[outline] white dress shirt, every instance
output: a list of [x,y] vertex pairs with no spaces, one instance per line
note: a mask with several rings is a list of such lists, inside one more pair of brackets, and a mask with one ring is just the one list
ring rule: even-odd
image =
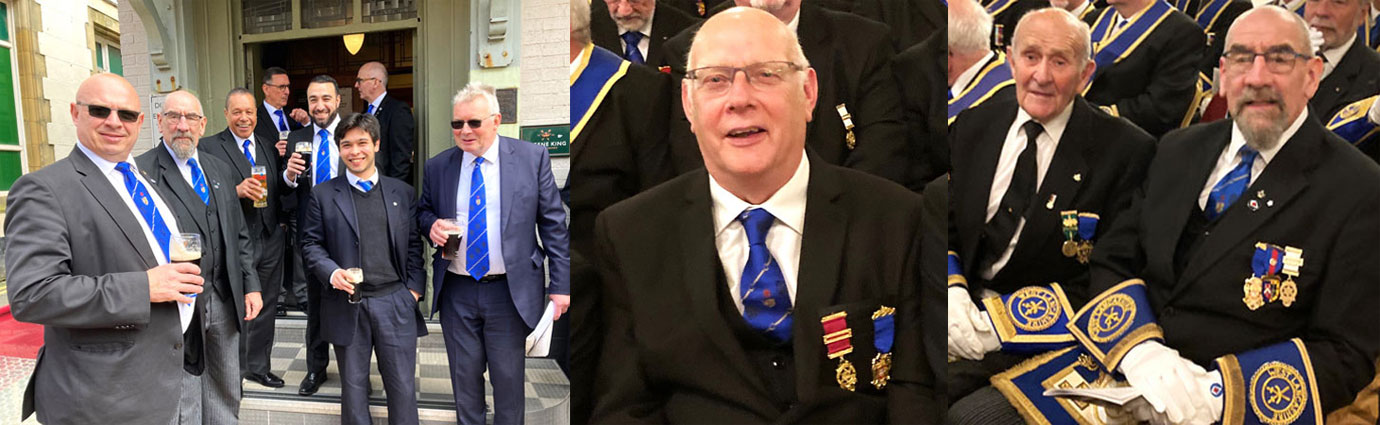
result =
[[1092,4],[1092,0],[1085,0],[1080,7],[1076,8],[1070,12],[1076,17],[1082,19],[1083,15],[1088,9],[1093,7]]
[[[1328,49],[1321,52],[1325,59],[1323,73],[1321,74],[1320,81],[1327,78],[1340,62],[1348,51],[1356,41],[1357,37],[1353,37],[1347,40],[1344,44],[1332,49]],[[1331,117],[1323,117],[1326,119]]]
[[[484,162],[480,167],[484,182],[486,233],[489,255],[489,275],[506,274],[506,267],[503,258],[501,216],[502,216],[499,145],[503,142],[495,136],[495,140],[482,155]],[[476,157],[468,152],[463,152],[456,195],[456,219],[464,229],[468,229],[468,216],[470,204],[471,183]],[[447,269],[451,273],[459,275],[470,275],[465,269],[467,249],[461,249]],[[472,235],[465,235],[465,244],[468,245]]]
[[[637,48],[644,60],[648,57],[652,25],[655,10],[653,9],[652,13],[648,13],[644,26],[634,31],[643,34],[638,43]],[[619,43],[623,50],[617,53],[621,58],[627,50],[627,43],[622,38],[623,35],[630,31],[619,28]]]
[[[111,184],[131,213],[139,223],[144,234],[150,250],[153,254],[158,265],[165,265],[169,262],[150,227],[139,210],[125,184],[124,174],[116,169],[116,163],[108,161],[94,153],[85,146],[79,142],[77,146],[98,168]],[[137,180],[141,182],[152,199],[161,217],[167,226],[171,236],[180,233],[173,211],[165,204],[152,184],[145,178],[131,155],[124,162],[128,163]],[[192,319],[193,313],[192,304],[177,303],[179,311],[181,330],[186,333]]]
[[[261,102],[272,122],[276,131],[278,128],[278,117],[277,113],[280,109],[272,106],[265,101]],[[283,110],[283,124],[291,131],[291,123],[292,118],[289,116],[288,111]]]
[[736,218],[747,209],[763,209],[776,218],[767,233],[765,242],[772,257],[780,266],[790,299],[794,305],[796,296],[809,175],[808,156],[802,155],[799,166],[791,178],[774,194],[760,205],[753,205],[739,198],[724,188],[711,176],[709,183],[715,233],[715,242],[720,261],[726,275],[729,290],[735,306],[739,312],[743,312],[743,302],[739,295],[740,280],[749,255],[749,243],[744,225]]
[[[1233,124],[1230,142],[1220,154],[1209,177],[1200,193],[1198,200],[1199,209],[1205,209],[1212,189],[1222,178],[1235,168],[1240,160],[1239,150],[1246,144],[1245,138],[1237,125]],[[1306,107],[1287,129],[1282,133],[1280,141],[1272,149],[1261,150],[1252,165],[1247,187],[1249,187],[1263,171],[1272,159],[1297,131],[1305,120],[1308,114]]]
[[[168,143],[160,140],[160,144],[165,148],[172,157],[187,185],[195,190],[194,180],[190,166],[186,160],[178,158],[176,154]],[[210,189],[210,183],[205,170],[205,166],[201,161],[197,149],[193,149],[193,153],[191,159],[195,159],[202,173],[207,185],[208,194]]]
[[[339,152],[335,142],[334,132],[340,120],[338,114],[327,127],[326,143],[328,155],[329,178],[337,177],[341,171],[339,166]],[[317,153],[321,146],[322,141],[319,132],[323,129],[314,123],[311,128],[311,136],[312,150],[309,167],[308,171],[314,173],[318,167]],[[287,171],[284,170],[283,176],[285,183],[290,187],[295,189],[298,185],[296,181],[287,178]],[[289,157],[293,151],[294,146],[288,146],[288,151]],[[311,176],[313,184],[315,181],[315,174]]]
[[976,77],[979,71],[991,60],[995,57],[995,52],[989,51],[986,55],[965,70],[956,78],[953,86],[949,89],[952,97],[957,98],[973,81]]
[[259,165],[257,156],[256,143],[254,139],[253,133],[247,138],[242,139],[231,131],[232,138],[236,141],[236,150],[240,152],[242,156],[244,152],[244,142],[249,140],[249,156],[252,160],[253,165]]
[[[369,102],[369,105],[373,105],[373,110],[370,115],[375,115],[379,112],[379,108],[383,99],[387,96],[387,92],[385,91],[376,97],[373,101]],[[366,111],[368,108],[366,105]]]
[[[990,190],[987,204],[985,222],[990,221],[1000,207],[1002,199],[1010,185],[1019,157],[1025,149],[1027,137],[1022,126],[1033,118],[1022,109],[1018,109],[1018,114],[1009,129],[1002,147]],[[1041,123],[1044,130],[1036,139],[1036,190],[1037,194],[1072,112],[1072,102],[1048,122]],[[1009,260],[1020,237],[1026,220],[1022,217],[1018,221],[1016,229],[1006,248],[989,269],[980,271],[981,278],[990,280],[1002,269]],[[1041,199],[1033,199],[1027,209],[1038,208],[1045,202]]]
[[366,178],[361,178],[352,173],[348,172],[346,173],[348,181],[351,187],[363,193],[365,190],[357,184],[361,181],[369,181],[371,184],[371,188],[377,187],[379,179],[377,169],[374,170],[376,171]]

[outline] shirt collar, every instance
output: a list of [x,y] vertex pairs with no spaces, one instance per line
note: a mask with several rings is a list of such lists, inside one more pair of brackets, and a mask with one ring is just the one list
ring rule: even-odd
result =
[[268,104],[265,99],[262,103],[269,116],[276,119],[275,112],[280,110],[280,108],[276,108]]
[[[499,136],[495,135],[495,140],[481,156],[485,159],[485,162],[497,164],[498,159],[498,150],[497,148],[501,141]],[[473,163],[476,157],[469,152],[462,150],[462,166]]]
[[791,21],[787,23],[788,29],[792,32],[798,33],[799,20],[801,7],[797,7],[796,12]]
[[[1265,150],[1259,151],[1260,157],[1267,166],[1273,158],[1293,136],[1298,130],[1306,119],[1308,114],[1306,107],[1294,121],[1281,135],[1281,139],[1273,148]],[[1245,139],[1237,124],[1233,123],[1231,139],[1226,151],[1231,153],[1234,159],[1236,154],[1245,143]]]
[[1081,6],[1070,12],[1076,17],[1081,17],[1084,12],[1088,9],[1092,7],[1092,0],[1084,0]]
[[372,101],[369,103],[374,106],[374,111],[373,113],[377,114],[382,101],[387,94],[386,90],[383,92]]
[[[108,161],[96,154],[79,141],[77,146],[96,166],[103,174],[108,174],[115,170],[117,163]],[[124,162],[129,163],[132,171],[138,172],[137,165],[133,159],[132,153],[127,158]]]
[[[174,151],[172,149],[169,143],[160,138],[159,143],[166,149],[173,159],[173,162],[180,167],[188,167],[187,160],[178,158]],[[205,167],[201,165],[201,161],[198,154],[198,149],[193,148],[191,158],[196,160],[200,169]]]
[[232,138],[236,141],[236,146],[242,148],[245,141],[248,140],[253,140],[253,133],[247,138],[241,138],[235,134],[231,131]]
[[374,172],[367,178],[362,179],[358,177],[353,173],[348,171],[345,172],[348,181],[352,187],[359,191],[363,192],[363,188],[358,186],[358,184],[361,180],[368,181],[374,186],[377,186],[379,179],[379,173],[377,168],[375,168]]
[[977,73],[995,57],[995,52],[989,50],[986,55],[965,70],[955,79],[954,86],[950,88],[951,92],[956,95],[966,89],[976,77]]
[[801,161],[792,177],[766,201],[759,205],[752,205],[734,195],[722,186],[710,175],[710,194],[712,202],[716,236],[725,230],[731,224],[736,221],[739,214],[751,207],[765,209],[780,222],[798,234],[803,234],[806,204],[806,196],[810,172],[808,156],[802,154]]
[[[1051,137],[1057,145],[1061,139],[1062,133],[1065,129],[1071,116],[1072,108],[1074,102],[1070,102],[1061,112],[1046,122],[1039,122],[1043,128],[1043,132]],[[1018,108],[1018,114],[1016,118],[1015,125],[1022,126],[1025,122],[1034,119],[1022,108]]]
[[[338,114],[336,116],[326,129],[333,137],[335,133],[335,129],[341,118]],[[315,138],[322,128],[317,125],[318,124],[313,123],[313,138]]]
[[1340,62],[1355,42],[1357,37],[1353,35],[1353,37],[1344,43],[1344,44],[1334,48],[1325,50],[1322,53],[1328,62],[1333,65],[1333,70]]

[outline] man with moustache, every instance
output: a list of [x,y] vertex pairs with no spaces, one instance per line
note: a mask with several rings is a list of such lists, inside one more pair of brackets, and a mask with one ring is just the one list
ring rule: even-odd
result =
[[929,369],[922,346],[918,304],[921,199],[903,187],[869,175],[831,165],[806,148],[807,122],[817,100],[818,78],[787,24],[765,11],[740,6],[711,17],[694,37],[681,99],[704,157],[705,170],[690,172],[606,209],[596,222],[597,261],[604,284],[605,335],[596,384],[593,423],[754,423],[826,423],[935,422]]
[[659,0],[601,0],[590,2],[591,10],[590,33],[595,45],[617,53],[624,59],[635,64],[658,68],[666,64],[664,42],[689,27],[698,23],[699,19],[672,7],[657,7]]
[[1304,5],[1304,16],[1310,27],[1322,33],[1323,42],[1319,52],[1324,60],[1322,79],[1317,94],[1310,99],[1309,105],[1320,120],[1326,120],[1337,114],[1350,103],[1375,95],[1380,89],[1380,53],[1369,46],[1357,29],[1365,24],[1369,6],[1367,0],[1308,0]]
[[380,170],[384,175],[408,182],[412,181],[413,164],[416,147],[415,122],[410,106],[405,102],[395,97],[389,97],[387,92],[388,72],[382,63],[374,61],[363,64],[358,71],[354,87],[358,92],[362,100],[366,102],[365,113],[375,116],[378,120],[380,128],[380,154],[377,156]]
[[[307,91],[312,125],[292,132],[288,138],[288,144],[294,147],[297,142],[308,142],[312,144],[310,170],[307,169],[306,160],[298,153],[291,153],[282,176],[285,185],[295,193],[297,227],[294,231],[298,242],[293,253],[300,255],[306,204],[309,200],[314,187],[340,175],[343,170],[338,148],[333,141],[335,137],[335,129],[340,120],[337,110],[340,102],[338,85],[335,79],[327,75],[318,75],[310,81]],[[306,274],[308,324],[306,332],[307,372],[299,387],[298,395],[309,396],[314,394],[327,379],[326,367],[329,363],[329,348],[321,335],[320,299],[322,288],[328,283],[319,281],[312,274]]]
[[[352,114],[339,123],[335,137],[346,172],[313,188],[303,225],[303,254],[307,270],[316,281],[329,282],[331,289],[320,293],[320,316],[332,325],[323,327],[323,338],[334,345],[341,377],[341,424],[371,424],[368,394],[371,356],[376,355],[386,394],[389,424],[418,424],[417,398],[415,381],[417,338],[428,334],[417,304],[425,289],[422,243],[413,218],[416,210],[414,188],[400,180],[382,175],[373,157],[380,149],[380,127],[377,119],[368,114]],[[362,270],[358,276],[348,277],[347,267]]]
[[[988,406],[1002,402],[1002,394],[989,384],[991,376],[1049,348],[1039,329],[1015,326],[1058,314],[1066,317],[1088,300],[1088,253],[1128,207],[1154,151],[1154,139],[1130,122],[1104,113],[1077,95],[1094,72],[1087,25],[1063,9],[1051,8],[1031,12],[1020,21],[1010,51],[1016,84],[1014,100],[990,101],[964,112],[948,131],[953,148],[950,249],[961,262],[958,270],[950,271],[948,294],[948,353],[959,361],[949,363],[947,384],[952,405],[945,423],[1020,422],[1019,415],[995,416]],[[1033,312],[1009,305],[1012,299],[1058,300],[1049,310]],[[1080,253],[1067,249],[1072,243],[1088,252]],[[1064,343],[1073,342],[1064,330]]]
[[83,80],[69,109],[78,143],[67,157],[17,179],[8,193],[5,222],[6,244],[5,256],[10,303],[15,320],[44,325],[44,344],[24,394],[21,421],[36,412],[38,422],[54,424],[122,423],[158,424],[179,423],[179,404],[186,364],[185,341],[198,334],[188,334],[193,312],[190,295],[202,293],[201,269],[193,264],[169,262],[169,236],[182,230],[167,200],[151,188],[153,184],[130,154],[143,121],[138,93],[126,80],[116,74],[102,73]]
[[1196,109],[1198,66],[1206,44],[1204,33],[1189,16],[1175,9],[1165,0],[1108,0],[1108,6],[1088,15],[1085,20],[1091,27],[1096,69],[1090,85],[1083,90],[1084,98],[1111,114],[1128,119],[1152,135],[1158,137],[1185,124]]
[[[182,422],[214,424],[237,421],[241,396],[240,337],[245,321],[254,320],[263,304],[255,260],[256,254],[238,202],[236,190],[231,184],[232,171],[229,165],[209,155],[200,155],[198,145],[204,130],[205,120],[199,100],[189,92],[180,90],[167,95],[157,122],[162,137],[160,145],[138,156],[136,160],[156,190],[172,209],[183,232],[200,234],[203,242],[200,263],[203,277],[210,288],[197,297],[192,332],[202,332],[201,342],[193,338],[188,345],[204,344],[204,355],[191,361],[190,373],[200,379],[185,379],[181,407],[192,407],[182,412]],[[189,380],[197,388],[185,388]]]
[[[1221,64],[1223,92],[1232,118],[1171,133],[1161,140],[1141,193],[1093,252],[1092,289],[1100,292],[1068,327],[1104,369],[1119,371],[1153,408],[1137,411],[1137,419],[1177,423],[1322,422],[1322,415],[1349,403],[1374,373],[1373,362],[1380,349],[1380,330],[1375,329],[1373,307],[1380,299],[1380,251],[1375,250],[1375,235],[1380,233],[1380,167],[1324,128],[1307,101],[1318,89],[1324,64],[1311,50],[1306,23],[1295,14],[1271,5],[1244,13],[1229,31]],[[1112,311],[1135,313],[1110,317]]]
[[[257,252],[255,266],[265,302],[270,309],[276,304],[282,287],[284,268],[284,254],[286,227],[281,215],[282,207],[280,196],[285,191],[284,182],[280,178],[282,166],[274,146],[276,137],[263,140],[255,130],[257,121],[256,104],[252,91],[242,88],[234,88],[227,94],[225,112],[228,127],[221,132],[201,140],[197,146],[200,150],[230,165],[231,172],[227,177],[236,182],[235,190],[239,198],[239,204]],[[268,314],[262,314],[246,323],[243,335],[244,354],[241,360],[244,378],[271,388],[283,387],[285,382],[271,371],[271,352],[274,338],[276,315],[270,310]],[[266,167],[268,177],[264,186],[252,177],[253,166]],[[267,207],[257,209],[254,205],[257,199],[266,199]]]

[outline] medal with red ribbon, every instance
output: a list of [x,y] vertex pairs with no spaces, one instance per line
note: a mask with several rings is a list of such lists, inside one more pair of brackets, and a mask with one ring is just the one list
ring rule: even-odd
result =
[[854,391],[857,379],[855,368],[844,356],[852,352],[853,348],[851,344],[852,331],[846,323],[847,312],[838,312],[821,318],[821,322],[823,329],[823,341],[826,347],[828,358],[833,359],[838,358],[840,362],[836,369],[836,380],[840,387],[849,391]]

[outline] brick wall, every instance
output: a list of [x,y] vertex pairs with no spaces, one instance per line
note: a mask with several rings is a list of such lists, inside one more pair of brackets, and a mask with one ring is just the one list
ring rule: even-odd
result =
[[[521,73],[519,96],[519,106],[523,126],[569,124],[569,6],[566,0],[521,0],[521,45],[519,49]],[[552,166],[558,185],[564,186],[569,167],[569,157],[553,158]]]
[[119,20],[121,24],[121,55],[123,59],[123,75],[135,88],[139,96],[141,107],[145,114],[145,120],[133,150],[135,156],[155,146],[153,138],[156,111],[150,110],[150,93],[152,92],[151,67],[148,49],[147,35],[141,20],[128,1],[122,1],[119,5]]

